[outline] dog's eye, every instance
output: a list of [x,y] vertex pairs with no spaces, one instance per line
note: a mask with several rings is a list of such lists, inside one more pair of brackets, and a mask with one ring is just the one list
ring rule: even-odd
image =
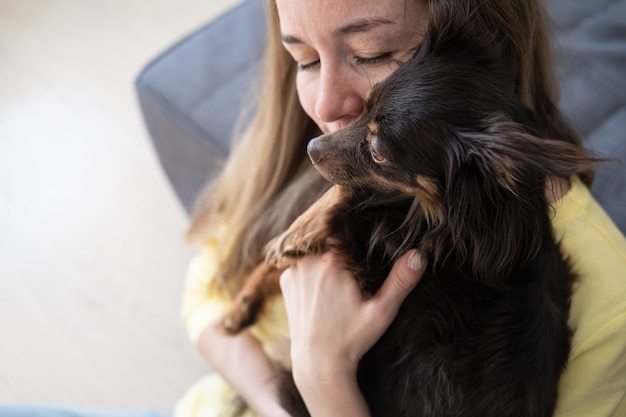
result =
[[371,150],[371,154],[374,161],[380,163],[380,162],[384,162],[385,159],[382,157],[372,148]]
[[378,136],[372,136],[371,140],[370,141],[370,152],[373,160],[377,163],[381,163],[385,162],[385,158],[380,154],[380,144]]

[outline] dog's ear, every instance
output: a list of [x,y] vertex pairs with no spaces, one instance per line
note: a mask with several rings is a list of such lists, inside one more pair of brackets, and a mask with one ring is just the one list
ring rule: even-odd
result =
[[579,145],[553,139],[541,138],[527,132],[524,127],[514,122],[496,117],[489,123],[489,127],[484,132],[467,134],[462,138],[466,146],[466,159],[473,160],[484,169],[486,175],[490,175],[497,180],[500,185],[519,198],[525,198],[529,184],[539,178],[544,179],[551,176],[556,177],[569,177],[576,174],[583,175],[592,175],[594,164],[603,160],[594,156],[587,150]]
[[451,147],[451,159],[447,195],[448,204],[447,215],[451,244],[460,259],[471,264],[475,274],[485,283],[495,286],[506,286],[502,278],[508,276],[513,268],[531,260],[540,250],[548,217],[548,207],[545,196],[546,178],[552,176],[566,178],[575,174],[593,172],[592,165],[595,161],[582,147],[561,141],[538,138],[528,133],[524,129],[512,122],[495,122],[485,132],[461,133],[458,145]]

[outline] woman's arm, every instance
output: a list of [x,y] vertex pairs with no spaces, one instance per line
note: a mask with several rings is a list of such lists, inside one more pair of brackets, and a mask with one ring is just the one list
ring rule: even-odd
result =
[[209,326],[201,334],[198,340],[198,348],[213,369],[222,375],[225,380],[238,392],[252,410],[260,417],[288,417],[288,415],[280,406],[277,399],[274,372],[269,361],[261,349],[259,342],[246,330],[235,336],[224,335],[214,326]]
[[411,251],[398,260],[379,292],[369,299],[364,299],[353,276],[344,268],[340,259],[330,252],[320,256],[308,256],[300,260],[281,276],[281,287],[285,301],[291,337],[291,351],[294,380],[312,416],[321,417],[344,415],[369,417],[368,407],[357,386],[356,373],[360,359],[382,335],[394,319],[402,302],[419,281],[425,268],[425,263],[417,252]]
[[217,288],[214,281],[217,271],[217,239],[206,243],[190,263],[183,293],[182,308],[182,319],[190,338],[213,369],[220,374],[242,397],[259,417],[270,416],[287,417],[286,412],[279,407],[274,388],[274,374],[267,358],[261,349],[260,344],[249,332],[245,331],[236,336],[228,336],[221,333],[217,328],[216,324],[231,307],[230,297]]

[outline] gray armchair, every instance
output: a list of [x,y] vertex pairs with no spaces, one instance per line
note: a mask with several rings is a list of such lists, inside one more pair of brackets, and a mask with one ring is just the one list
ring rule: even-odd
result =
[[[229,12],[201,28],[173,46],[152,61],[136,79],[136,88],[146,124],[161,162],[183,206],[189,211],[202,186],[219,170],[229,151],[229,143],[238,114],[259,64],[265,32],[263,1],[248,0]],[[625,162],[610,164],[600,168],[592,192],[610,214],[622,231],[626,230],[626,0],[549,0],[548,5],[556,24],[559,79],[562,90],[561,107],[583,138],[586,146],[607,156]]]
[[259,66],[265,34],[265,23],[263,2],[259,0],[248,0],[176,43],[147,65],[135,81],[136,89],[146,125],[162,165],[177,195],[185,209],[190,212],[195,199],[205,183],[218,172],[230,150],[230,141],[241,106]]

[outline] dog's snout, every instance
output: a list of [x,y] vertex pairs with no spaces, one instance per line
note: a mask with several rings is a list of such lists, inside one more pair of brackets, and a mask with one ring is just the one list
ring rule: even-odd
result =
[[322,156],[317,144],[318,140],[318,138],[314,138],[309,141],[309,142],[307,146],[307,152],[314,166],[320,163],[322,159]]

